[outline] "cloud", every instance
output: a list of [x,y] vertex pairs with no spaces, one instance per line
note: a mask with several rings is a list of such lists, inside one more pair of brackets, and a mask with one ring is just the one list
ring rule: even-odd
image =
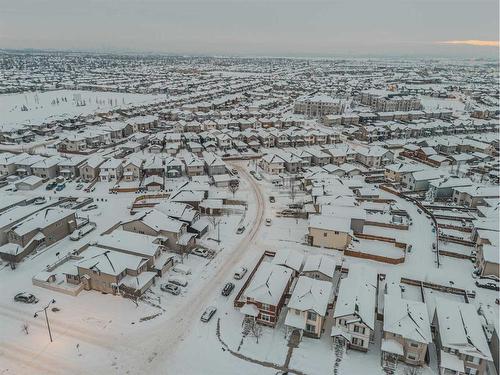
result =
[[490,40],[453,40],[451,41],[444,41],[436,42],[438,44],[459,45],[482,46],[491,47],[500,47],[500,41]]

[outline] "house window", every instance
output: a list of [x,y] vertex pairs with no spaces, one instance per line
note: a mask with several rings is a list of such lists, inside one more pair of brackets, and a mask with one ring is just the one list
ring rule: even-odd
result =
[[324,237],[327,237],[327,233],[325,231],[323,234]]
[[478,373],[476,372],[478,372],[476,368],[470,368],[466,367],[465,369],[465,373],[469,375],[474,375]]
[[339,232],[337,231],[333,232],[336,234],[334,235],[339,235]]
[[315,331],[315,327],[314,325],[306,324],[306,331],[309,332],[314,333]]
[[354,332],[364,334],[365,332],[365,328],[357,325],[355,325],[354,328]]
[[317,318],[317,314],[314,312],[308,311],[307,314],[307,319],[310,320],[316,320]]
[[416,343],[410,343],[410,346],[413,347],[417,348],[419,345]]
[[356,337],[353,337],[352,340],[352,344],[358,346],[362,347],[364,343],[364,341],[363,340]]
[[411,360],[416,360],[416,357],[414,355],[409,354],[408,353],[407,358]]
[[271,316],[267,314],[262,314],[261,312],[260,317],[260,319],[263,321],[267,322],[271,322]]

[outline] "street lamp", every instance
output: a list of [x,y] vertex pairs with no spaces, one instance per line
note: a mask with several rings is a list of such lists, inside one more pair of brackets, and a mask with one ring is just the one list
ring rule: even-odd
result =
[[56,303],[55,299],[52,299],[44,308],[36,312],[35,311],[34,318],[37,318],[38,314],[39,313],[44,312],[46,320],[50,342],[53,342],[50,326],[47,313],[47,310],[51,304],[55,304]]

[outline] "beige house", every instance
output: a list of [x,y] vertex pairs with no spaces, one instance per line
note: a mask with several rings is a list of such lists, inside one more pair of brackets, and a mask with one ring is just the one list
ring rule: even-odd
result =
[[478,246],[477,255],[477,266],[480,270],[482,276],[492,276],[500,277],[499,272],[500,250],[499,252],[498,246],[487,244],[482,245]]
[[299,331],[300,335],[304,335],[312,337],[319,338],[323,331],[324,322],[332,294],[333,286],[331,282],[314,279],[304,276],[300,276],[293,291],[289,302],[287,306],[288,310],[284,323],[288,332]]
[[12,227],[7,234],[8,242],[12,244],[19,245],[15,253],[11,253],[12,245],[7,253],[0,248],[0,255],[3,259],[17,262],[42,245],[48,246],[60,240],[70,234],[76,227],[76,219],[74,211],[60,208],[49,208],[39,211]]
[[267,154],[262,157],[260,164],[261,167],[266,173],[271,174],[279,174],[284,172],[285,170],[285,162],[282,158],[277,155],[273,154]]
[[143,294],[154,282],[155,272],[147,271],[148,267],[148,259],[143,257],[91,246],[85,250],[82,254],[84,258],[76,264],[75,269],[71,269],[65,272],[67,282],[76,285],[83,284],[85,290],[94,290],[105,293],[139,296]]
[[340,286],[336,302],[335,303],[333,316],[334,320],[331,335],[335,341],[350,348],[362,351],[368,351],[369,344],[375,328],[375,316],[377,289],[377,280],[378,276],[375,270],[369,267],[358,264],[353,264],[349,270],[348,277],[342,280]]
[[350,228],[350,220],[346,218],[320,215],[314,215],[310,217],[309,226],[309,245],[340,250],[345,250],[351,241],[352,237],[351,234],[352,232]]
[[123,175],[124,180],[127,181],[133,181],[139,179],[141,175],[141,172],[142,160],[141,160],[137,158],[130,158],[130,159],[124,162]]
[[84,181],[88,182],[98,178],[100,170],[100,165],[105,161],[103,157],[98,155],[90,158],[79,168],[80,175]]
[[396,295],[386,294],[384,298],[384,317],[382,347],[382,366],[390,368],[398,360],[413,365],[424,365],[427,351],[427,347],[432,341],[432,337],[426,304],[421,302],[410,300],[406,300]]
[[159,238],[162,245],[174,251],[183,251],[195,246],[195,233],[189,233],[187,230],[188,224],[184,222],[174,219],[157,210],[152,210],[144,213],[137,218],[122,224],[122,228],[126,231],[157,237]]

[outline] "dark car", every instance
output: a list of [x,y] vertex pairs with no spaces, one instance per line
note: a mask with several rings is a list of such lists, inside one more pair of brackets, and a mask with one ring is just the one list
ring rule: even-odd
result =
[[223,289],[221,294],[224,296],[229,296],[233,290],[235,286],[233,283],[229,282],[227,283],[226,283]]
[[56,182],[52,182],[48,184],[47,183],[46,190],[50,190],[54,189],[57,185],[57,183]]
[[245,227],[244,226],[240,226],[237,230],[236,232],[237,234],[241,234],[245,231]]
[[27,293],[21,292],[23,293],[18,293],[14,298],[15,301],[17,302],[21,302],[26,303],[35,304],[39,301],[34,295]]
[[269,199],[270,203],[275,203],[275,197],[274,196],[270,196]]
[[479,280],[475,282],[476,286],[482,288],[498,291],[500,291],[500,288],[497,282],[490,281]]

